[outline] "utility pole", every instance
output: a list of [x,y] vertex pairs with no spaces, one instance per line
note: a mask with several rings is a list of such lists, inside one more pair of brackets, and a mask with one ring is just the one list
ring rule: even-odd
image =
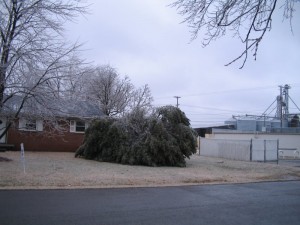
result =
[[177,105],[176,103],[177,109],[179,105],[178,100],[178,99],[182,97],[179,96],[175,96],[173,97],[177,99]]

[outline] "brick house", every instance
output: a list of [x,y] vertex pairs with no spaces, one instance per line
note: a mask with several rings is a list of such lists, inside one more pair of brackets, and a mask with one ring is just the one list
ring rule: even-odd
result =
[[[37,115],[32,114],[28,116],[24,113],[20,114],[19,119],[15,120],[12,127],[8,131],[6,135],[0,140],[0,144],[12,147],[12,150],[20,150],[20,144],[23,143],[26,151],[50,151],[73,152],[82,144],[85,130],[93,119],[99,118],[104,116],[103,114],[96,105],[86,101],[69,101],[64,104],[64,109],[59,111],[55,117],[55,125],[58,128],[53,127],[53,118],[51,118],[51,123],[45,116],[41,117]],[[5,127],[8,119],[8,115],[3,113],[0,116],[0,131]]]

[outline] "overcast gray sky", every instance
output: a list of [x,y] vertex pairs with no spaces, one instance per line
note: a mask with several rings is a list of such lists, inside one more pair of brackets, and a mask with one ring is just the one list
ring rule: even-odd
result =
[[[229,35],[212,43],[204,49],[201,44],[201,37],[190,43],[190,32],[187,24],[181,24],[182,18],[174,9],[166,6],[173,1],[167,0],[87,0],[90,5],[90,14],[79,18],[75,23],[67,25],[66,35],[68,39],[84,43],[82,56],[96,65],[109,64],[117,69],[120,74],[129,76],[133,84],[137,87],[148,84],[151,89],[155,106],[170,105],[176,105],[176,96],[180,96],[179,106],[186,114],[191,121],[193,127],[222,123],[233,115],[250,114],[262,114],[275,99],[279,92],[278,85],[291,84],[290,95],[296,104],[300,107],[300,77],[299,73],[300,61],[300,6],[298,2],[293,22],[293,35],[290,30],[289,21],[282,21],[282,10],[278,7],[274,18],[272,30],[266,34],[259,48],[257,61],[250,57],[243,70],[239,69],[242,61],[226,67],[224,65],[239,55],[243,48],[239,41]],[[298,111],[294,104],[290,103],[290,112]]]

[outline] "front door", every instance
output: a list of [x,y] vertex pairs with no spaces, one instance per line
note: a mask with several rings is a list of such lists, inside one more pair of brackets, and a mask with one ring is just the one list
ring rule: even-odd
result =
[[[4,118],[0,118],[0,136],[2,134],[5,129],[6,125],[6,119]],[[6,135],[5,135],[0,139],[0,143],[5,143],[6,141]]]

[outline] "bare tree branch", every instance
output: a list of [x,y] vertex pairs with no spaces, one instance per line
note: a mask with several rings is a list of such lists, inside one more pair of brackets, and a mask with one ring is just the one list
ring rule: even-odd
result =
[[[76,44],[67,44],[62,34],[64,23],[73,19],[79,15],[86,13],[86,6],[82,5],[80,0],[32,0],[28,1],[20,0],[2,0],[0,3],[0,33],[1,37],[0,44],[0,115],[2,116],[8,109],[16,112],[11,117],[8,124],[12,121],[18,118],[21,113],[30,106],[33,101],[36,106],[39,105],[48,108],[48,117],[55,113],[54,110],[60,108],[51,106],[47,103],[50,99],[57,98],[57,103],[61,97],[60,88],[57,84],[67,83],[67,80],[73,80],[74,75],[69,73],[69,68],[76,65],[79,71],[83,71],[81,60],[74,61],[74,56],[79,49],[80,45]],[[21,100],[13,102],[14,96]],[[84,73],[77,73],[76,76],[80,76]]]
[[109,65],[98,66],[90,76],[89,81],[90,82],[86,82],[85,93],[87,93],[87,98],[93,101],[98,103],[99,109],[106,115],[110,117],[117,117],[125,115],[125,114],[134,110],[144,110],[152,108],[152,98],[150,90],[147,84],[140,89],[136,89],[127,76],[123,78],[118,74],[116,70]]
[[[204,30],[203,45],[204,47],[208,45],[213,41],[225,35],[229,31],[239,38],[244,45],[244,49],[241,54],[225,65],[227,66],[237,61],[242,60],[242,64],[240,68],[243,68],[248,58],[249,51],[253,52],[253,56],[256,61],[259,46],[266,32],[271,30],[272,17],[278,2],[277,0],[176,0],[171,6],[176,8],[180,15],[184,16],[183,22],[188,24],[191,29],[192,36],[191,40],[196,39],[202,30]],[[283,19],[290,19],[291,32],[292,30],[292,26],[291,22],[295,9],[294,4],[300,2],[299,0],[287,0],[279,7],[283,8]]]

